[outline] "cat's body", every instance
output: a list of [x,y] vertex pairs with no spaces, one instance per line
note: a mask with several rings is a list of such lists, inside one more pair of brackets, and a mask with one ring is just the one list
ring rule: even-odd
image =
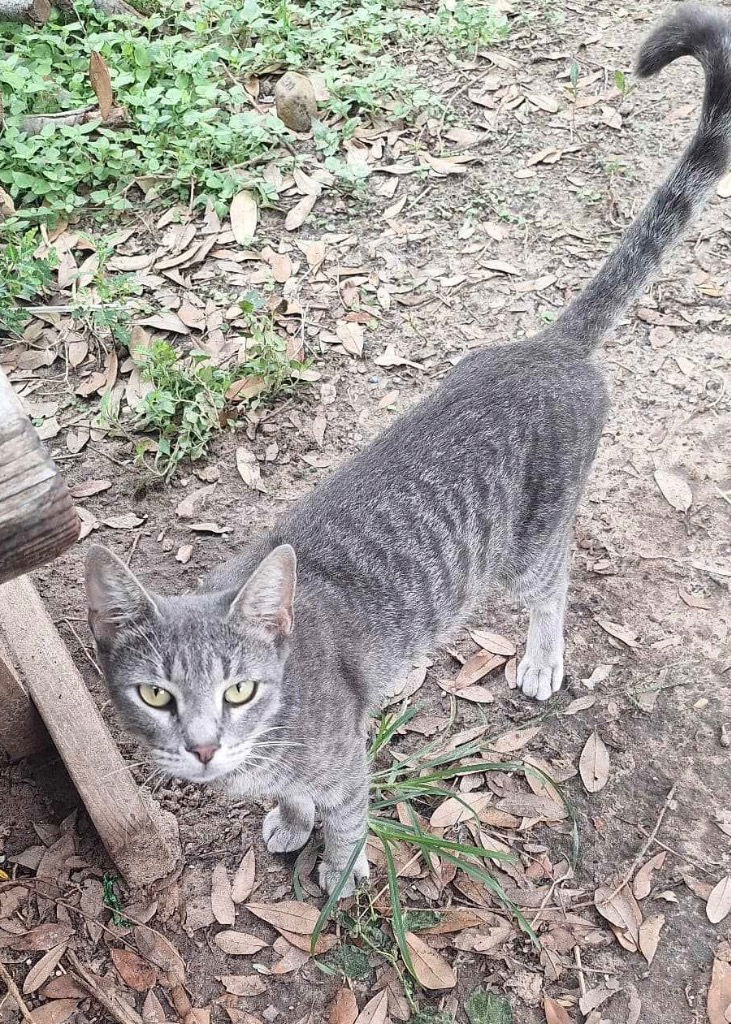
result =
[[[680,54],[696,55],[706,70],[706,94],[700,128],[670,180],[660,188],[596,278],[553,326],[531,340],[468,355],[435,391],[305,499],[274,531],[209,576],[195,596],[166,598],[149,595],[117,559],[100,546],[90,549],[87,574],[90,618],[112,694],[125,723],[144,740],[157,764],[172,774],[223,787],[230,794],[275,797],[280,805],[265,818],[264,832],[270,851],[297,850],[311,834],[316,808],[323,817],[326,851],[319,878],[331,892],[364,836],[367,805],[366,735],[368,715],[415,660],[451,638],[490,595],[501,588],[526,601],[531,611],[527,648],[517,676],[524,693],[544,700],[560,686],[563,673],[563,624],[572,523],[598,444],[607,409],[606,385],[591,353],[710,194],[728,164],[731,129],[731,20],[721,12],[684,5],[644,43],[639,72],[650,75]],[[368,873],[362,852],[353,865],[356,879]]]

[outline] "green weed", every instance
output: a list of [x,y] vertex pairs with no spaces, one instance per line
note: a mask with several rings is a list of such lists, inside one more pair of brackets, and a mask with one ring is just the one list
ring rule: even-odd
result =
[[44,291],[50,283],[58,261],[55,251],[42,258],[35,255],[39,240],[35,231],[9,230],[6,235],[4,245],[0,246],[0,330],[13,334],[21,334],[30,316],[18,304],[18,300],[27,302],[43,296]]

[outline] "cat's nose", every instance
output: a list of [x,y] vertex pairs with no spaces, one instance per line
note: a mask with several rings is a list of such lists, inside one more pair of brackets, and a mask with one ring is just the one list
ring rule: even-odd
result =
[[190,751],[199,759],[201,763],[206,764],[210,762],[215,754],[219,747],[218,745],[202,745],[190,748]]

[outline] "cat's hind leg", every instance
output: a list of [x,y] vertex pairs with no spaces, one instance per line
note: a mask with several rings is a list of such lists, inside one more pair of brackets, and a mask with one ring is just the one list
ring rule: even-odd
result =
[[262,829],[264,841],[270,853],[287,853],[299,850],[307,843],[314,827],[315,807],[313,800],[305,794],[280,799],[278,806],[266,814]]
[[526,696],[543,702],[559,690],[563,679],[564,621],[569,575],[569,544],[567,538],[562,538],[549,548],[537,566],[521,580],[520,594],[530,609],[530,620],[525,654],[518,667],[517,676],[518,686]]

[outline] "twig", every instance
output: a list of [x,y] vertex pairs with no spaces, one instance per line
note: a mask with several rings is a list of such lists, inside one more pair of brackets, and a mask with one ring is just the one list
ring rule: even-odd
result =
[[126,565],[129,567],[136,550],[139,543],[142,532],[142,529],[138,529],[136,533],[128,555],[126,559]]
[[121,999],[109,994],[101,988],[93,974],[85,968],[71,950],[67,950],[65,956],[73,968],[71,975],[90,995],[94,997],[107,1012],[120,1024],[142,1024],[142,1019],[136,1011]]
[[586,982],[584,974],[584,970],[581,959],[581,952],[578,944],[573,949],[575,962],[578,974],[579,987],[581,998],[584,999],[587,993]]
[[646,840],[637,856],[619,884],[607,898],[601,902],[605,903],[610,903],[624,888],[632,878],[637,868],[638,868],[656,837],[659,831],[666,813],[674,797],[677,787],[677,783],[672,786],[668,794],[662,807],[654,828]]
[[19,990],[12,977],[7,970],[4,964],[0,961],[0,975],[6,986],[8,993],[17,1004],[23,1018],[30,1024],[34,1024],[33,1017]]

